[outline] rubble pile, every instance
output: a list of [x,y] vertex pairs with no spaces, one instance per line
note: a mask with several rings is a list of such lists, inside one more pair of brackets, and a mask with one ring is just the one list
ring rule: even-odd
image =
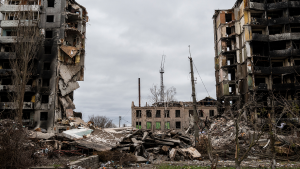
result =
[[[224,118],[220,118],[218,119],[217,119],[210,125],[209,132],[207,133],[211,134],[212,146],[215,150],[219,150],[228,149],[228,146],[234,144],[233,142],[235,141],[235,134],[236,130],[235,129],[235,125],[233,120],[227,120]],[[246,138],[250,129],[245,122],[240,122],[239,127],[240,127],[239,136],[241,138],[246,139]]]
[[123,152],[130,152],[134,154],[137,158],[137,162],[152,162],[156,160],[172,161],[175,160],[175,161],[187,159],[193,159],[200,158],[201,154],[194,148],[192,146],[193,141],[190,136],[183,134],[185,133],[178,132],[174,130],[169,130],[165,132],[159,132],[155,133],[150,130],[144,130],[140,129],[140,130],[134,132],[128,135],[121,140],[120,143],[115,146],[114,149]]

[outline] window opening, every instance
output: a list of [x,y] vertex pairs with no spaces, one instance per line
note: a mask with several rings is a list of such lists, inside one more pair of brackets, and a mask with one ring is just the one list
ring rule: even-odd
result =
[[180,129],[181,127],[181,122],[176,122],[176,129]]
[[42,121],[46,121],[48,118],[48,112],[41,112],[40,115],[40,120]]
[[50,79],[43,79],[43,83],[42,86],[45,87],[49,87],[50,85]]
[[156,122],[156,129],[159,129],[157,130],[161,129],[161,122]]
[[161,118],[161,110],[156,110],[156,118]]
[[136,116],[137,118],[141,118],[141,110],[136,110]]
[[136,127],[137,129],[141,129],[141,122],[136,122]]
[[180,117],[180,110],[176,110],[176,117]]
[[52,38],[53,36],[53,31],[46,31],[45,36],[45,38]]
[[47,22],[54,22],[54,15],[47,15],[46,23]]
[[49,103],[49,95],[42,95],[42,103]]
[[151,122],[147,122],[146,125],[147,130],[148,129],[152,129],[152,123]]
[[165,118],[170,118],[170,112],[169,114],[170,111],[169,110],[165,110]]
[[45,46],[45,54],[51,54],[52,52],[52,46]]
[[170,129],[170,122],[165,122],[165,129]]
[[54,7],[55,1],[56,0],[48,0],[48,7]]
[[211,117],[215,116],[214,115],[214,110],[209,110],[210,116]]
[[152,117],[152,115],[151,110],[146,110],[146,115],[148,118]]
[[51,63],[49,62],[44,62],[44,70],[50,70],[51,66]]

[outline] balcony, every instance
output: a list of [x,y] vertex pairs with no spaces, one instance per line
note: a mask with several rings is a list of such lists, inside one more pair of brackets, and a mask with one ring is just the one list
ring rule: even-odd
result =
[[0,8],[0,12],[11,12],[26,11],[39,12],[40,10],[41,12],[40,7],[39,5],[1,5]]
[[271,3],[267,4],[267,8],[268,10],[272,10],[283,9],[288,8],[288,4],[289,6],[288,2],[277,2],[275,3]]
[[254,71],[254,74],[263,74],[268,75],[266,74],[271,74],[271,67],[263,67],[255,66],[253,67]]
[[[0,92],[11,92],[15,91],[15,89],[13,85],[0,85]],[[37,88],[32,88],[31,85],[26,85],[25,88],[25,92],[35,92],[35,89]]]
[[[4,20],[2,21],[1,22],[1,27],[4,28],[18,27],[19,23],[19,20]],[[38,24],[38,22],[37,21],[27,20],[21,20],[21,24],[23,25],[24,24],[26,26],[37,26]]]
[[269,38],[269,35],[265,35],[256,33],[253,33],[252,36],[252,40],[255,41],[259,41],[268,42]]
[[279,91],[292,90],[296,90],[298,88],[299,90],[299,86],[297,86],[293,83],[289,83],[287,84],[274,84],[272,85],[272,89],[275,91]]
[[278,50],[270,51],[270,56],[273,57],[284,57],[293,56],[300,55],[300,49],[296,49],[288,48],[290,49]]
[[249,6],[250,9],[259,10],[265,10],[265,9],[264,5],[265,7],[264,3],[250,2],[250,8]]
[[272,41],[277,41],[292,40],[299,40],[300,38],[300,33],[280,33],[282,34],[269,35],[269,40]]
[[15,36],[1,36],[0,39],[0,43],[14,43],[18,40],[15,40],[18,38]]
[[260,18],[256,18],[252,17],[251,20],[251,25],[258,25],[267,26],[268,24],[268,20],[266,19]]
[[[12,102],[1,102],[0,105],[0,109],[16,109],[16,105]],[[34,109],[34,103],[30,102],[24,102],[23,105],[23,109]]]
[[289,74],[293,73],[300,72],[300,66],[287,66],[285,67],[273,67],[272,69],[272,73],[275,74],[279,75],[283,74],[287,74],[291,73]]
[[11,75],[13,70],[11,69],[0,69],[0,76],[10,76]]
[[14,52],[0,52],[0,59],[15,59],[16,57],[16,53]]

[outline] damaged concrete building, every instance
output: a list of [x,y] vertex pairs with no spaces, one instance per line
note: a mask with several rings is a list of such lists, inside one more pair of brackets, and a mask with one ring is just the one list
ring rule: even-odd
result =
[[73,102],[74,96],[74,90],[78,89],[79,85],[78,81],[84,81],[84,75],[85,46],[86,32],[86,22],[88,22],[88,18],[86,9],[74,0],[3,0],[0,9],[1,15],[0,58],[0,112],[3,112],[3,115],[10,113],[12,108],[8,97],[12,83],[11,78],[9,73],[10,69],[9,59],[14,59],[15,54],[10,51],[10,46],[16,42],[15,37],[11,36],[12,29],[18,25],[18,20],[15,15],[20,9],[25,11],[29,9],[34,12],[34,17],[27,19],[33,21],[39,28],[44,35],[44,43],[38,54],[38,61],[36,67],[36,75],[27,83],[24,103],[23,116],[23,123],[27,122],[37,128],[42,128],[50,132],[58,133],[66,129],[66,127],[57,125],[57,121],[61,121],[63,119],[73,115],[75,107]]
[[[161,102],[155,103],[151,106],[139,107],[141,106],[135,106],[133,101],[132,103],[131,109],[132,111],[132,126],[141,129],[149,129],[154,131],[157,130],[170,130],[168,129],[181,130],[179,131],[185,130],[189,127],[191,119],[193,115],[193,102],[167,102],[169,103]],[[211,117],[215,116],[219,113],[217,111],[216,100],[207,96],[206,98],[198,102],[197,103],[197,109],[198,117],[204,120]]]
[[273,92],[280,95],[289,100],[299,100],[299,87],[300,75],[299,76],[300,67],[300,0],[237,0],[232,9],[224,10],[216,10],[213,16],[214,29],[215,55],[215,70],[216,84],[217,100],[223,103],[222,112],[227,107],[235,103],[242,105],[250,99],[252,94],[266,93],[261,102],[261,106],[268,106],[268,93]]

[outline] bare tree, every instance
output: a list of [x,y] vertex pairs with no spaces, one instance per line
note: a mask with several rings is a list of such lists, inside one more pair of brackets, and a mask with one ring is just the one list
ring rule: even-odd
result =
[[[150,89],[151,95],[149,96],[150,102],[155,103],[159,102],[160,100],[161,90],[157,85],[153,85],[152,89],[151,87]],[[175,96],[177,92],[176,93],[176,88],[172,86],[173,87],[171,87],[164,92],[164,101],[167,102],[171,102],[176,100],[175,97]]]
[[116,128],[117,126],[113,123],[111,119],[110,119],[105,116],[97,116],[91,115],[93,116],[89,116],[89,121],[93,122],[95,126],[103,128]]
[[[16,58],[10,60],[11,69],[13,69],[12,74],[12,84],[14,88],[11,99],[14,104],[15,112],[15,119],[20,123],[22,123],[22,119],[24,98],[25,93],[26,89],[26,85],[31,78],[34,74],[35,62],[37,55],[43,41],[43,37],[37,23],[38,22],[35,18],[34,14],[31,10],[27,11],[21,11],[21,10],[15,14],[16,18],[18,21],[18,26],[12,30],[12,34],[15,38],[15,42],[12,46],[12,52],[15,52]],[[19,7],[22,8],[22,6]]]
[[158,86],[157,85],[153,85],[152,88],[150,88],[151,95],[149,96],[150,102],[155,103],[159,102],[160,92],[160,90]]

